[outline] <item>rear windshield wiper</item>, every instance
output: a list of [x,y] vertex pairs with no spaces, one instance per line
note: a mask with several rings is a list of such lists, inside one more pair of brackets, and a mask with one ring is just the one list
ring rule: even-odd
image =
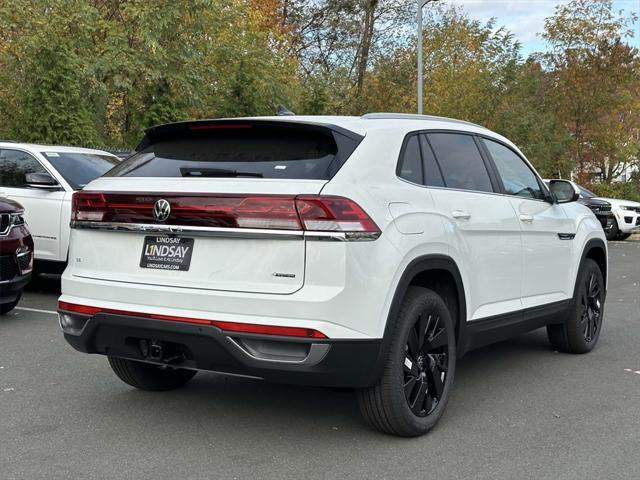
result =
[[206,168],[180,168],[180,170],[182,177],[251,177],[262,178],[264,174],[253,172],[245,172],[228,169]]

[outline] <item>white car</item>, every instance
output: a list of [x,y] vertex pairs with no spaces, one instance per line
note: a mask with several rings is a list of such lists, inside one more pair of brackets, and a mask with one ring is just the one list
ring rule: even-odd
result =
[[277,382],[355,388],[363,415],[371,426],[386,433],[412,437],[427,432],[440,419],[450,395],[457,358],[471,349],[545,326],[553,349],[578,353],[590,352],[599,338],[603,319],[607,271],[607,247],[602,228],[593,214],[577,202],[578,192],[569,181],[550,181],[550,192],[524,156],[509,140],[480,126],[444,118],[394,114],[370,114],[363,117],[276,117],[184,122],[150,128],[135,154],[74,196],[70,261],[63,278],[58,317],[66,340],[79,351],[107,355],[114,373],[127,384],[146,390],[165,390],[183,386],[199,369],[255,377]]
[[608,236],[611,239],[618,239],[623,240],[627,238],[632,234],[640,231],[640,203],[632,201],[609,198],[597,197],[597,199],[606,201],[611,204],[611,210],[614,216],[614,221],[612,229]]
[[68,254],[72,193],[106,172],[119,163],[118,157],[103,151],[73,147],[28,144],[8,142],[0,142],[0,195],[18,201],[25,209],[25,217],[31,231],[35,245],[35,271],[57,272],[61,273],[66,265]]

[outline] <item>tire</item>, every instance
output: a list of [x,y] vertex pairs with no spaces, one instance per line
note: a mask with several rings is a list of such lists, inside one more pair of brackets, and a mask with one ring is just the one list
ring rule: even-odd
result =
[[610,230],[609,231],[605,231],[605,236],[608,241],[610,241],[615,240],[619,233],[619,227],[617,221],[614,217],[612,226]]
[[631,235],[631,233],[619,233],[617,237],[617,240],[624,240],[628,239]]
[[0,315],[5,315],[16,307],[20,300],[21,296],[20,295],[17,299],[11,302],[0,304]]
[[[435,426],[442,416],[447,404],[455,374],[456,354],[454,327],[450,313],[443,299],[432,290],[418,287],[410,287],[405,297],[397,319],[383,372],[375,385],[357,391],[358,403],[362,414],[369,426],[383,433],[406,437],[422,436]],[[421,340],[419,331],[425,332]],[[423,398],[419,395],[426,390]]]
[[598,342],[604,317],[605,293],[603,276],[596,262],[591,259],[585,259],[579,271],[573,300],[564,324],[552,325],[547,326],[548,338],[553,348],[561,352],[581,354],[591,351]]
[[160,366],[143,362],[108,356],[108,360],[111,367],[115,374],[124,382],[138,389],[150,391],[164,391],[176,389],[183,386],[193,378],[197,372],[193,370],[175,368]]

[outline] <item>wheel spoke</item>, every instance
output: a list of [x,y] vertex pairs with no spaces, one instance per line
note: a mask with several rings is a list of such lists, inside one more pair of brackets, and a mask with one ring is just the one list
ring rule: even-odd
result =
[[428,330],[431,319],[431,315],[421,315],[416,325],[417,330],[418,348],[422,349],[426,335],[427,330]]
[[410,402],[410,407],[414,414],[419,415],[421,414],[423,408],[425,396],[426,396],[428,386],[427,382],[422,380],[420,382],[414,397]]
[[426,414],[432,413],[431,412],[434,406],[434,402],[433,401],[434,399],[427,390],[427,392],[425,396],[423,407]]
[[440,400],[442,393],[444,387],[443,380],[441,375],[441,371],[440,371],[435,364],[432,368],[428,369],[426,373],[428,376],[436,398]]
[[409,401],[411,397],[411,394],[416,384],[416,377],[412,376],[405,381],[404,386],[405,397],[406,397]]
[[594,286],[596,283],[594,274],[591,274],[591,275],[588,282],[588,288],[589,296],[591,296],[592,291],[593,293]]
[[434,335],[427,340],[428,346],[428,352],[433,350],[438,349],[446,345],[447,345],[447,339],[446,330],[442,329],[432,334]]

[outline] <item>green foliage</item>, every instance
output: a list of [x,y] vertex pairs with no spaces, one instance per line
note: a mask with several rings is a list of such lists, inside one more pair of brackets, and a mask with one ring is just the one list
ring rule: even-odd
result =
[[[368,111],[416,112],[415,2],[400,0],[115,0],[14,0],[0,5],[0,136],[43,143],[106,144],[129,149],[137,144],[147,126],[186,119],[273,114],[280,103],[300,114],[361,114]],[[560,3],[554,15],[546,20],[544,38],[550,46],[546,52],[525,60],[513,35],[494,20],[484,23],[472,19],[460,9],[441,2],[425,9],[424,46],[424,112],[480,123],[515,141],[545,177],[564,177],[577,173],[583,183],[598,177],[608,184],[619,175],[622,167],[638,163],[640,155],[640,55],[624,41],[634,34],[637,17],[613,11],[612,0],[576,0]]]
[[607,198],[625,199],[640,202],[640,189],[637,184],[630,182],[617,182],[615,183],[599,183],[591,185],[591,190],[599,196]]

